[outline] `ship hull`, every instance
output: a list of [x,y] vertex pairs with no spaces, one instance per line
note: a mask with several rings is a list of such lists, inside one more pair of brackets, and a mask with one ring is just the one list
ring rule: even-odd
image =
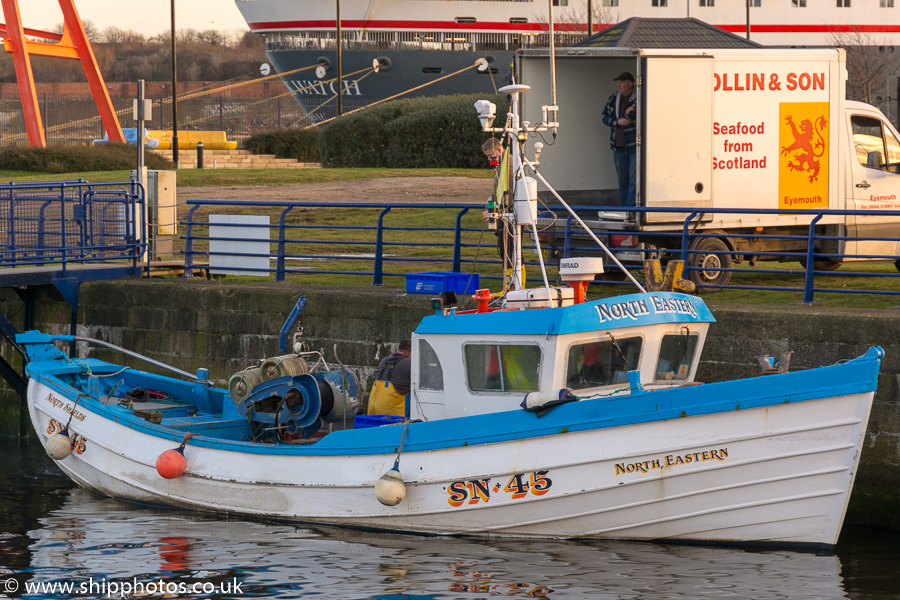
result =
[[[28,399],[31,419],[43,445],[66,421],[75,437],[74,453],[57,463],[76,483],[102,494],[139,502],[270,518],[407,532],[513,537],[663,540],[827,546],[836,543],[851,490],[874,393],[881,352],[873,348],[866,357],[830,367],[743,380],[636,393],[626,396],[629,414],[610,419],[622,399],[584,400],[559,406],[539,419],[520,411],[331,433],[311,446],[272,446],[203,435],[216,418],[190,417],[197,435],[184,450],[188,470],[176,479],[160,478],[154,463],[180,436],[167,422],[155,426],[130,414],[130,409],[79,394],[52,374],[55,370],[72,371],[67,362],[30,363]],[[390,469],[400,447],[399,469],[409,490],[399,506],[380,505],[372,488],[381,475]],[[95,374],[110,370],[98,362],[91,367]]]
[[[345,112],[389,98],[465,94],[493,94],[505,84],[514,51],[496,51],[486,52],[460,51],[452,52],[432,50],[410,51],[344,50],[342,54],[342,104]],[[335,51],[311,50],[269,50],[267,56],[284,83],[314,122],[320,122],[335,115],[337,83],[337,59]],[[488,61],[488,69],[481,71],[473,66],[480,57]],[[305,67],[312,67],[326,63],[325,72],[317,74],[315,68],[295,72]],[[376,74],[372,68],[375,59],[382,65]]]

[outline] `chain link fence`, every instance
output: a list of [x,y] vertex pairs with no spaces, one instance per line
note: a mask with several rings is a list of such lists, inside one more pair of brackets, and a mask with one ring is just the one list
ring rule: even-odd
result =
[[[305,112],[290,95],[271,98],[202,97],[179,100],[177,106],[179,131],[194,130],[226,131],[228,139],[240,142],[251,136],[263,132],[308,126],[310,121]],[[60,95],[43,93],[38,99],[48,145],[89,145],[93,140],[104,138],[105,132],[92,95]],[[28,146],[28,139],[19,94],[0,95],[0,147]],[[145,120],[146,129],[172,130],[171,98],[152,97],[152,119]],[[132,98],[112,98],[122,128],[135,127],[132,117]]]

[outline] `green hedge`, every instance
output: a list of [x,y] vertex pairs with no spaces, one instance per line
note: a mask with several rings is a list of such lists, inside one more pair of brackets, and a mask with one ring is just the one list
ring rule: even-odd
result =
[[[136,168],[136,146],[116,143],[107,143],[94,146],[53,146],[45,148],[32,148],[16,147],[0,150],[0,170],[19,171],[29,171],[54,174],[93,171],[110,171]],[[145,152],[145,162],[147,167],[154,170],[167,170],[174,169],[174,163],[151,152]]]
[[397,100],[338,119],[323,129],[319,135],[319,153],[323,166],[334,167],[439,168],[485,168],[489,166],[481,150],[482,145],[489,135],[482,131],[473,104],[480,99],[487,99],[497,104],[498,124],[509,109],[506,95],[488,95],[480,94],[413,98]]
[[290,158],[306,162],[319,162],[318,140],[319,132],[313,128],[308,130],[288,130],[269,132],[256,135],[249,138],[244,142],[244,147],[256,154],[274,154],[280,158]]

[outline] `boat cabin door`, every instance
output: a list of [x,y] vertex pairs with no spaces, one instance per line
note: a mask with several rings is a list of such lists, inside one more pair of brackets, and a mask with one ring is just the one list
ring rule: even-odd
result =
[[413,359],[411,367],[411,383],[409,409],[409,418],[416,419],[433,420],[446,418],[444,379],[443,366],[434,348],[428,341],[417,334],[413,334]]

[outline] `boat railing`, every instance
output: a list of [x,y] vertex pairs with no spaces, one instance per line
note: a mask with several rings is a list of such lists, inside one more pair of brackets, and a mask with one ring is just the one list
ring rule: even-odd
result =
[[156,360],[141,354],[102,340],[82,336],[64,335],[50,335],[50,341],[78,342],[96,345],[128,356],[155,366],[162,369],[167,370],[180,376],[198,382],[206,382],[206,370],[201,370],[197,375],[189,373],[178,368]]
[[[195,263],[210,261],[213,273],[217,259],[262,258],[261,266],[241,268],[244,275],[284,280],[294,276],[353,275],[366,277],[374,285],[383,285],[388,278],[404,278],[411,272],[478,273],[481,281],[502,280],[504,275],[495,232],[485,230],[481,214],[484,206],[476,204],[425,203],[251,202],[237,201],[189,200],[190,212],[185,222],[185,276],[192,276]],[[697,257],[710,255],[724,258],[715,270],[731,274],[731,284],[697,284],[701,292],[723,288],[802,292],[804,302],[812,302],[816,293],[859,293],[885,295],[900,295],[897,251],[875,254],[837,251],[840,247],[859,241],[878,241],[894,248],[900,247],[900,236],[825,235],[817,225],[825,217],[870,216],[888,215],[900,219],[900,211],[741,209],[692,211],[681,208],[641,208],[628,210],[607,206],[574,206],[575,210],[631,271],[642,269],[642,258],[654,258],[659,249],[642,244],[651,236],[671,239],[666,257],[686,260],[687,274],[699,268]],[[559,206],[547,206],[539,219],[540,246],[552,268],[558,258],[598,254],[598,248]],[[751,234],[708,233],[698,227],[698,221],[715,213],[727,213],[752,221],[771,215],[795,214],[810,225],[805,236],[755,231]],[[211,235],[207,217],[210,212],[271,214],[272,225],[237,224],[240,233]],[[651,213],[670,213],[668,233],[637,231],[627,225]],[[758,252],[739,250],[749,238],[779,239],[802,250]],[[599,221],[598,214],[607,211],[628,212],[632,216],[619,222]],[[859,266],[845,265],[839,272],[819,268],[830,261],[860,261]],[[525,242],[526,267],[538,266],[529,237]],[[725,245],[697,250],[698,241],[714,238]],[[241,244],[249,241],[262,244],[263,251],[242,249]],[[823,244],[835,250],[815,250]],[[760,253],[767,262],[755,263]]]

